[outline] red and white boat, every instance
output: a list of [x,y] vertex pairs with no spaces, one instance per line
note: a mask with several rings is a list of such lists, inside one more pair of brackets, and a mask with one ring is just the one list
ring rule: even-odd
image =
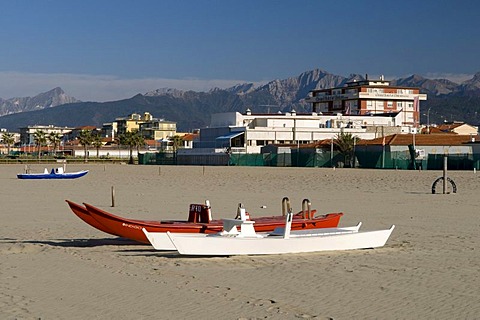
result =
[[[188,220],[170,220],[154,221],[132,219],[121,217],[84,202],[84,207],[71,201],[66,200],[73,212],[86,223],[99,230],[110,234],[148,244],[150,243],[142,230],[143,228],[149,232],[166,233],[166,232],[177,233],[202,233],[211,234],[220,232],[223,228],[223,220],[213,220],[209,203],[203,204],[191,204],[189,208],[189,216]],[[341,217],[344,213],[331,213],[315,217],[316,210],[311,210],[309,201],[305,199],[302,204],[302,210],[293,216],[291,230],[297,230],[327,228],[334,228],[338,226]],[[283,215],[275,216],[259,217],[255,218],[255,230],[258,232],[271,232],[276,228],[285,226],[285,217],[286,213],[292,211],[287,197],[282,200]],[[173,248],[165,248],[166,251]]]

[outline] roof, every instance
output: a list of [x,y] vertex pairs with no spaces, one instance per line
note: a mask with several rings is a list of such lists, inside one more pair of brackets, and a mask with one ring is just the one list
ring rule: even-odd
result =
[[197,133],[188,133],[186,134],[181,138],[185,141],[191,141],[195,140],[199,138],[199,134]]
[[78,130],[94,130],[98,129],[94,126],[81,126],[76,128]]
[[415,145],[429,146],[462,145],[471,142],[474,138],[477,142],[480,138],[478,135],[474,136],[469,135],[447,134],[415,134],[417,135],[409,134],[395,134],[390,136],[380,137],[375,139],[369,140],[361,140],[357,142],[357,145],[384,145],[382,144],[393,146],[391,145],[404,146],[412,144],[415,138]]
[[230,135],[220,136],[215,139],[217,140],[222,140],[231,139],[241,135],[245,133],[242,130],[241,132],[237,132],[229,134]]

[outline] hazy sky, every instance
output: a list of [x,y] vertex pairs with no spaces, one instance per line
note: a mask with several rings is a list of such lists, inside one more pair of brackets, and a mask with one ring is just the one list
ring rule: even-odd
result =
[[467,79],[480,70],[480,1],[470,0],[375,1],[301,0],[217,0],[206,1],[196,0],[85,0],[79,1],[57,0],[1,0],[0,35],[0,97],[6,99],[15,97],[32,96],[59,86],[69,95],[81,100],[104,101],[128,98],[134,95],[165,87],[201,91],[216,87],[227,87],[244,82],[262,82],[296,76],[305,71],[319,68],[334,74],[346,76],[352,73],[375,75],[383,74],[388,79],[417,74],[431,78],[448,78],[459,81]]

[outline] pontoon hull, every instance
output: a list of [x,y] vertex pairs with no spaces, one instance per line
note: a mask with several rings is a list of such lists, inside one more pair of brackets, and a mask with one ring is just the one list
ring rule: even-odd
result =
[[[351,233],[358,232],[360,228],[361,224],[360,222],[358,225],[350,227],[332,228],[311,229],[303,230],[297,230],[291,231],[290,237],[312,236],[316,234],[328,234]],[[148,232],[147,230],[143,229],[144,234],[152,246],[157,250],[176,250],[176,248],[170,239],[168,233],[160,232]],[[283,228],[278,228],[269,234],[274,235],[283,235],[284,231]],[[188,234],[184,233],[180,235],[183,237],[192,236],[196,237],[199,234]],[[259,233],[259,235],[264,236],[268,236],[269,233]]]
[[328,234],[305,237],[291,237],[287,240],[280,236],[258,238],[226,237],[219,235],[203,235],[187,236],[179,234],[167,233],[179,253],[185,255],[220,256],[243,255],[263,255],[328,251],[376,248],[384,246],[393,231],[394,225],[390,229],[374,231],[370,231],[351,233]]

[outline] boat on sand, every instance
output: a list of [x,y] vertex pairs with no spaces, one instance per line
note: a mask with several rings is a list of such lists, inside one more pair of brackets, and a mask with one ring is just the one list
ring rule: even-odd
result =
[[[354,226],[349,227],[329,228],[310,229],[302,230],[295,230],[291,231],[290,235],[294,237],[299,237],[304,235],[309,236],[316,234],[328,234],[351,233],[358,232],[360,228],[362,223],[361,222]],[[145,229],[141,229],[152,246],[157,250],[177,250],[169,236],[169,232],[149,232]],[[269,236],[279,236],[284,234],[285,228],[281,227],[276,229],[272,232],[256,233],[254,234],[259,235],[262,237]],[[176,234],[183,237],[193,236],[197,236],[199,234],[190,233],[192,234],[182,233],[183,234]],[[236,219],[232,225],[236,225],[237,220]],[[226,235],[225,231],[222,231],[224,236]],[[235,231],[232,232],[235,234]]]
[[53,168],[50,172],[45,168],[44,173],[23,173],[17,174],[17,179],[74,179],[82,177],[86,175],[90,170],[84,170],[76,172],[65,172],[63,167],[58,168]]
[[[293,213],[289,212],[286,217],[283,235],[272,233],[260,234],[255,231],[254,227],[255,221],[248,220],[224,219],[224,231],[214,234],[203,234],[189,235],[166,232],[178,252],[183,255],[218,256],[245,255],[263,255],[297,253],[375,248],[384,246],[394,229],[394,224],[389,229],[372,231],[344,230],[339,229],[322,231],[322,229],[305,230],[299,233],[291,230],[293,218]],[[144,229],[143,232],[155,248],[156,235]]]
[[[143,228],[150,232],[193,233],[205,233],[207,234],[220,232],[223,228],[223,221],[212,219],[211,207],[207,199],[206,204],[191,204],[189,207],[189,215],[188,220],[165,220],[157,221],[132,219],[119,216],[111,213],[89,204],[84,203],[84,207],[71,201],[66,200],[73,212],[82,220],[93,227],[107,233],[144,243],[150,243],[142,231]],[[325,215],[315,216],[316,210],[311,210],[309,200],[304,200],[302,206],[302,210],[293,216],[292,229],[294,230],[324,228],[332,228],[337,227],[343,213],[330,213]],[[282,215],[255,218],[256,222],[255,229],[258,232],[264,232],[273,231],[275,228],[284,226],[285,217]],[[287,197],[282,200],[282,205],[285,211],[291,208]],[[85,214],[85,210],[88,214],[88,218]],[[82,210],[81,207],[86,209]]]

